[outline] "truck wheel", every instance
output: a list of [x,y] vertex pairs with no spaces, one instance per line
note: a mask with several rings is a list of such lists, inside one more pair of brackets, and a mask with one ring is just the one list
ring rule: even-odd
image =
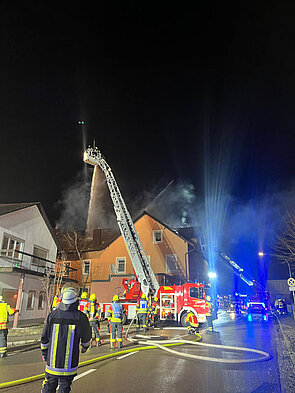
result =
[[123,313],[122,320],[122,324],[125,325],[127,321],[127,318],[126,313]]
[[185,312],[181,315],[180,324],[181,322],[181,326],[186,327],[188,326],[188,322],[186,322],[187,312]]

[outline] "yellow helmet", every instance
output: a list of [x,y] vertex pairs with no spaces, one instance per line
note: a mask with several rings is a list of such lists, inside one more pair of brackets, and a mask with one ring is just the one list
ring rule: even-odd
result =
[[95,301],[96,300],[96,296],[94,293],[90,295],[89,300],[91,301]]
[[157,296],[156,298],[155,296],[154,301],[157,302],[158,300]]
[[142,300],[143,299],[147,298],[146,297],[144,293],[141,295]]
[[87,294],[88,296],[87,292],[83,292],[81,295],[81,299],[87,299]]
[[114,295],[113,297],[113,301],[119,301],[119,296],[118,295]]

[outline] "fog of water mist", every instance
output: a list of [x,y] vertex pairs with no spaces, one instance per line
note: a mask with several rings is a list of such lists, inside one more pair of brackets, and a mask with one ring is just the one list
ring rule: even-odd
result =
[[[234,174],[234,164],[228,135],[224,134],[212,142],[208,139],[205,140],[204,183],[204,214],[200,217],[199,221],[202,227],[202,233],[204,240],[205,255],[208,261],[209,267],[209,271],[216,272],[216,265],[219,251],[223,250],[222,239],[228,217]],[[212,279],[211,282],[213,296],[215,291],[216,279]]]

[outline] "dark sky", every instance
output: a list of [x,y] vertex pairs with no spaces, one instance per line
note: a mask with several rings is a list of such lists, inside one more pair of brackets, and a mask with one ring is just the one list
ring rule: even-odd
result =
[[294,1],[224,2],[197,2],[191,9],[188,4],[165,2],[124,2],[120,5],[110,2],[99,2],[99,8],[92,8],[92,3],[49,3],[39,2],[32,6],[4,0],[1,4],[1,101],[0,106],[1,146],[0,165],[1,203],[41,201],[53,225],[61,213],[56,206],[63,192],[83,167],[81,159],[83,149],[81,129],[77,125],[77,120],[85,120],[88,143],[94,138],[112,168],[124,195],[129,198],[162,182],[163,186],[173,178],[192,183],[197,190],[202,190],[204,138],[205,132],[217,144],[223,134],[236,152],[238,172],[233,191],[237,197],[246,200],[272,187],[286,187],[294,180],[295,74],[295,5]]

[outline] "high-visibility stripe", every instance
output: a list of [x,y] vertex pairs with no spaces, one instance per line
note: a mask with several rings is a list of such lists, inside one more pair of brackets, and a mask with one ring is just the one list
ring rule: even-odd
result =
[[49,343],[46,344],[42,343],[41,344],[41,350],[47,349],[49,345]]
[[47,365],[45,369],[45,371],[49,373],[50,374],[60,376],[66,376],[73,375],[77,373],[78,366],[74,368],[67,370],[64,369],[51,367]]
[[73,325],[69,325],[71,326],[71,335],[70,340],[69,357],[69,364],[68,368],[70,368],[71,367],[72,357],[74,343],[75,331],[75,327],[77,326]]
[[74,325],[69,325],[68,328],[68,332],[66,348],[65,357],[65,361],[64,366],[65,364],[65,369],[68,369],[69,365],[70,351],[71,338],[73,326],[76,326]]
[[53,327],[53,333],[52,335],[54,339],[54,345],[52,346],[51,361],[51,365],[54,369],[55,368],[56,358],[57,347],[59,331],[59,324],[54,324]]

